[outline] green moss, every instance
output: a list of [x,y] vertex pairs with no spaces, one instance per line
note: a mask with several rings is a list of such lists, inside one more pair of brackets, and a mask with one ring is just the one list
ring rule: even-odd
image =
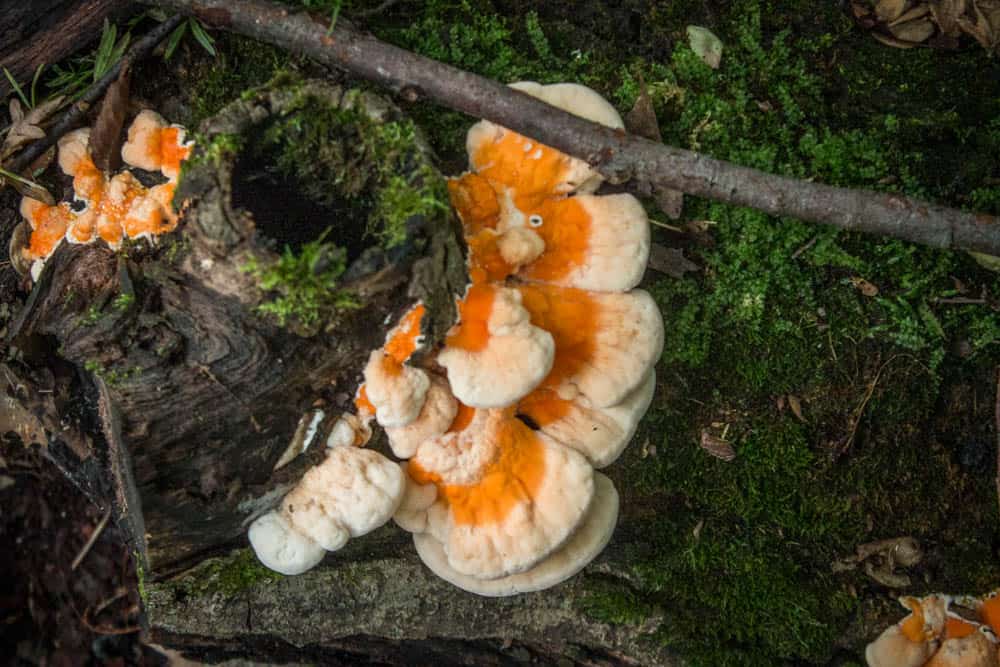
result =
[[182,173],[201,165],[219,165],[225,160],[230,159],[238,153],[244,145],[245,138],[238,134],[218,133],[210,140],[203,136],[196,134],[194,138],[197,149],[189,159],[184,161],[181,166]]
[[[641,530],[652,544],[631,553],[628,582],[591,576],[582,610],[608,623],[653,624],[653,639],[676,648],[695,665],[823,664],[858,612],[853,592],[876,598],[884,594],[860,573],[833,575],[829,564],[868,540],[910,534],[935,551],[934,582],[916,584],[913,590],[986,590],[1000,576],[989,546],[997,537],[997,513],[989,476],[956,466],[956,452],[930,435],[942,409],[942,389],[964,378],[978,377],[1000,362],[1000,326],[993,310],[982,305],[944,306],[940,300],[968,293],[1000,294],[1000,281],[963,255],[831,230],[688,196],[684,219],[711,221],[705,244],[690,243],[685,251],[703,270],[650,285],[668,326],[658,395],[636,441],[647,441],[645,458],[634,444],[611,470],[632,514],[649,508]],[[587,2],[569,13],[538,2],[517,3],[520,13],[500,15],[492,3],[432,2],[374,30],[412,50],[502,80],[579,81],[605,93],[621,111],[632,106],[645,80],[666,142],[763,170],[850,187],[902,192],[993,212],[1000,203],[996,167],[1000,162],[1000,96],[998,66],[977,48],[955,54],[888,49],[855,28],[835,6],[792,0],[753,1],[656,3],[641,19],[641,39],[634,44],[611,15],[610,3]],[[427,105],[415,113],[455,169],[463,169],[466,118]],[[684,31],[689,22],[709,26],[726,44],[721,69],[711,70],[688,48]],[[719,436],[723,432],[738,454],[732,463],[712,458],[698,446],[703,429]],[[787,408],[789,393],[802,401],[804,423]],[[963,358],[952,353],[958,341],[968,348]],[[621,52],[644,54],[622,63]]]
[[240,269],[250,274],[257,280],[261,289],[273,294],[257,307],[260,312],[274,316],[281,327],[293,321],[305,329],[313,328],[319,321],[332,319],[339,310],[359,307],[359,302],[355,296],[340,289],[338,282],[346,267],[346,251],[324,240],[330,227],[319,238],[303,245],[298,255],[287,245],[277,261],[265,266],[253,258]]
[[138,552],[133,552],[133,559],[136,567],[137,587],[140,598],[143,604],[147,605],[148,601],[145,577],[145,571],[140,557]]
[[283,576],[261,565],[254,555],[251,549],[240,549],[225,557],[204,561],[197,567],[187,572],[180,578],[169,582],[169,587],[178,593],[191,596],[202,596],[220,594],[227,597],[235,595],[249,588],[272,583],[281,580]]
[[265,84],[281,72],[293,66],[295,62],[288,53],[270,45],[230,33],[221,32],[216,34],[217,58],[211,59],[200,53],[186,73],[190,111],[187,118],[179,119],[187,126],[193,128],[206,118],[214,114],[246,90]]
[[253,150],[260,159],[272,159],[282,173],[294,179],[305,194],[316,202],[328,206],[343,200],[354,209],[367,211],[367,233],[386,248],[394,248],[407,239],[407,224],[419,217],[435,220],[442,219],[449,209],[445,182],[419,150],[415,127],[410,120],[375,122],[358,111],[332,108],[313,98],[304,97],[293,111],[268,125]]

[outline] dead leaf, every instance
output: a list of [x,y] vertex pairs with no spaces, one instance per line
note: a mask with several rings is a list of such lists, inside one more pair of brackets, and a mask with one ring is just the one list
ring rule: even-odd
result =
[[884,35],[878,32],[871,32],[872,37],[881,43],[895,48],[908,49],[913,48],[918,45],[911,42],[900,40],[889,35]]
[[873,297],[879,294],[878,287],[863,278],[855,276],[850,279],[852,285],[862,293],[865,297]]
[[887,22],[891,22],[901,16],[906,9],[909,0],[879,0],[875,6],[875,12],[880,19]]
[[25,221],[21,221],[14,229],[11,235],[8,247],[9,259],[11,265],[19,275],[24,276],[29,272],[31,263],[24,255],[22,251],[29,245],[31,230],[29,224]]
[[928,14],[930,10],[928,5],[924,4],[921,4],[905,12],[897,18],[889,23],[890,26],[901,24],[918,19]]
[[961,33],[958,23],[958,18],[964,14],[966,10],[966,0],[940,0],[929,5],[932,16],[942,33],[950,37],[958,37]]
[[648,92],[644,79],[640,73],[639,78],[639,94],[631,110],[626,115],[624,119],[626,129],[631,133],[638,135],[657,142],[663,142],[654,106]]
[[929,19],[923,18],[898,24],[890,24],[889,29],[893,36],[898,39],[916,44],[922,43],[933,35],[935,30],[934,23]]
[[698,540],[699,538],[705,523],[704,519],[700,519],[695,526],[692,531],[692,536],[694,540]]
[[698,271],[700,267],[686,258],[680,248],[670,248],[657,244],[651,244],[648,264],[651,269],[678,279],[683,278],[687,272]]
[[116,171],[121,163],[122,130],[127,110],[129,94],[130,69],[126,63],[122,68],[118,78],[109,87],[103,99],[89,139],[89,150],[94,163],[100,169],[106,172]]
[[42,445],[47,445],[48,441],[44,428],[39,420],[28,410],[15,400],[9,397],[2,398],[7,404],[0,407],[0,434],[13,431],[18,435],[25,446],[33,444]]
[[736,453],[731,444],[727,441],[711,434],[706,430],[702,430],[700,444],[701,448],[711,455],[724,461],[729,462],[736,458]]
[[878,583],[889,588],[905,588],[911,585],[911,580],[908,575],[896,573],[890,570],[880,569],[872,561],[866,561],[864,565],[865,574]]
[[686,30],[690,46],[703,62],[713,69],[718,69],[720,65],[723,52],[723,44],[719,38],[706,28],[699,26],[689,25]]
[[0,160],[5,159],[27,144],[31,142],[45,137],[45,131],[39,126],[60,107],[65,97],[57,96],[36,106],[25,114],[21,107],[20,101],[16,98],[11,99],[9,108],[12,122],[0,151]]
[[806,420],[803,415],[801,401],[797,396],[790,394],[787,397],[789,406],[794,415],[802,422],[806,424]]

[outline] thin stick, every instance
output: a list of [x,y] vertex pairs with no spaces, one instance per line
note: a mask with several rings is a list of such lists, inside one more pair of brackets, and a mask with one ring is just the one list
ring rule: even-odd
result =
[[182,15],[176,15],[164,21],[136,42],[117,63],[110,68],[98,81],[94,83],[78,101],[71,105],[53,125],[46,129],[46,136],[34,142],[12,159],[7,167],[11,172],[21,173],[68,132],[78,126],[89,111],[100,99],[108,88],[117,78],[122,68],[126,63],[131,64],[140,60],[150,52],[186,18]]
[[81,550],[73,560],[71,566],[71,571],[75,571],[89,552],[100,536],[107,524],[111,514],[111,510],[107,509],[92,533],[90,537]]
[[789,217],[850,230],[898,238],[938,248],[953,248],[1000,255],[1000,222],[993,216],[960,211],[895,194],[839,188],[766,173],[659,143],[585,120],[489,79],[420,56],[360,33],[341,20],[328,35],[326,19],[264,0],[140,0],[195,16],[207,24],[243,34],[343,69],[401,93],[406,100],[424,97],[477,118],[484,118],[588,162],[613,183],[629,182],[640,193],[664,187],[731,204],[755,208],[777,217]]
[[997,383],[995,402],[995,434],[997,443],[996,474],[995,481],[998,497],[998,508],[1000,508],[1000,366],[996,367]]

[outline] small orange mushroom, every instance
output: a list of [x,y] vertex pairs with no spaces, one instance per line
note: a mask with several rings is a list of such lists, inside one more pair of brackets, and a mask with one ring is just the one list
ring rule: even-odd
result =
[[128,131],[128,139],[122,148],[122,158],[127,164],[149,171],[159,171],[170,180],[174,180],[178,177],[181,163],[189,156],[194,142],[185,142],[185,129],[179,126],[168,125],[165,119],[153,110],[143,110],[136,117]]
[[68,203],[62,203],[51,206],[39,201],[25,196],[21,202],[20,209],[21,215],[28,221],[32,231],[28,247],[24,249],[25,258],[32,260],[44,260],[53,252],[65,236],[68,227],[74,215]]

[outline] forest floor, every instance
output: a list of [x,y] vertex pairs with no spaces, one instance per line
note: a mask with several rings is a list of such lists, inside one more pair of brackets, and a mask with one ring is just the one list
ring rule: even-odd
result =
[[[650,637],[698,665],[859,664],[864,642],[902,614],[894,596],[938,591],[980,593],[1000,585],[1000,519],[994,482],[997,440],[994,410],[1000,362],[1000,278],[966,255],[851,234],[686,196],[679,221],[650,206],[657,243],[683,253],[690,263],[679,278],[650,271],[644,285],[659,301],[668,332],[653,405],[634,443],[609,471],[626,504],[644,508],[654,549],[637,555],[625,579],[586,574],[589,591],[584,612],[619,624],[657,624]],[[499,80],[576,81],[597,89],[625,113],[646,85],[665,142],[764,170],[843,186],[900,192],[959,207],[1000,215],[1000,61],[970,41],[957,50],[891,48],[866,35],[837,4],[786,0],[703,0],[552,3],[539,0],[433,0],[398,3],[360,23],[384,40]],[[215,59],[187,38],[166,66],[159,60],[140,66],[134,95],[171,100],[162,113],[191,127],[252,86],[290,69],[314,74],[317,69],[279,50],[217,33]],[[74,552],[99,517],[62,487],[36,456],[4,448],[4,461],[30,460],[29,473],[5,472],[2,535],[47,555],[15,563],[27,582],[38,581],[43,563]],[[7,630],[31,622],[49,646],[86,644],[77,621],[123,584],[109,580],[78,599],[72,572],[41,577],[80,613],[55,621],[51,610],[6,619]],[[432,140],[446,174],[464,169],[464,135],[470,120],[426,102],[406,109]],[[914,539],[923,551],[919,563],[894,569],[880,555],[857,565],[850,560],[859,545],[902,536]],[[708,27],[725,45],[719,69],[708,68],[688,45],[686,26]],[[129,567],[108,532],[80,569],[108,561],[98,580]],[[7,319],[23,297],[9,268],[0,272]],[[0,202],[0,236],[5,241],[15,214],[11,198]],[[38,599],[38,593],[17,584],[4,599]],[[308,0],[302,4],[323,10],[340,3]],[[341,10],[348,19],[361,2],[345,2]]]

